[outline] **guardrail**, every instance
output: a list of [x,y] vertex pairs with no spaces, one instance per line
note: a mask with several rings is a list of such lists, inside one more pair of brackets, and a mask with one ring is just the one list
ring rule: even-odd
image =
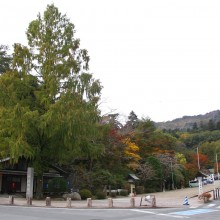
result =
[[213,200],[215,200],[219,198],[220,196],[220,189],[219,188],[215,188],[213,191]]

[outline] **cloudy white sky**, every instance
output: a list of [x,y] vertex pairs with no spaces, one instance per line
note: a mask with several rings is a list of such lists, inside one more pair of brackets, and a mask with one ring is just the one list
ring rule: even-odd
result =
[[10,46],[14,43],[26,44],[26,37],[25,32],[30,22],[37,17],[38,12],[43,12],[48,4],[54,3],[62,13],[66,13],[76,28],[77,34],[81,41],[81,47],[87,49],[91,58],[90,71],[101,81],[103,86],[101,107],[104,113],[113,111],[126,117],[132,109],[139,117],[149,117],[154,121],[165,121],[188,115],[194,115],[203,114],[220,108],[220,0],[214,0],[85,0],[30,0],[8,0],[1,2],[0,23],[1,30],[0,39],[0,44],[5,44]]

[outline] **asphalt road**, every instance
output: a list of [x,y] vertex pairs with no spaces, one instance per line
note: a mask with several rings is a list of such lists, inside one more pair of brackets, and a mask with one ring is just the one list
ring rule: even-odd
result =
[[186,207],[182,208],[174,208],[152,209],[78,209],[56,208],[48,208],[13,206],[0,206],[0,219],[3,220],[126,220],[141,220],[152,219],[156,220],[171,219],[210,219],[214,220],[220,219],[220,210],[219,206],[220,202],[219,200],[217,206],[204,207],[200,207],[195,209],[191,209]]

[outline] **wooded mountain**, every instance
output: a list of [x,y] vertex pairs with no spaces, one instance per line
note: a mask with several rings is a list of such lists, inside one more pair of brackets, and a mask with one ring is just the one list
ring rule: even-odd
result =
[[171,121],[155,123],[156,127],[161,129],[172,130],[178,129],[180,130],[184,130],[198,128],[211,126],[211,123],[213,127],[214,127],[218,126],[220,121],[220,110],[217,110],[210,112],[203,115],[187,116],[183,116],[182,118],[178,118]]

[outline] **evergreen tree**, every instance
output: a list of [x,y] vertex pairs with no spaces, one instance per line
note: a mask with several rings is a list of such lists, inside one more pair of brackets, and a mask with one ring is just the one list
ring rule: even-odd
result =
[[126,135],[127,133],[127,135],[132,133],[133,131],[134,133],[134,129],[137,128],[139,120],[137,116],[134,112],[135,111],[131,111],[128,117],[128,119],[126,123],[123,127],[122,132]]
[[0,74],[4,73],[9,70],[10,70],[11,62],[11,57],[12,56],[8,55],[7,51],[8,53],[8,47],[4,45],[0,45]]
[[215,124],[213,120],[211,118],[208,123],[208,130],[211,131],[215,130]]

